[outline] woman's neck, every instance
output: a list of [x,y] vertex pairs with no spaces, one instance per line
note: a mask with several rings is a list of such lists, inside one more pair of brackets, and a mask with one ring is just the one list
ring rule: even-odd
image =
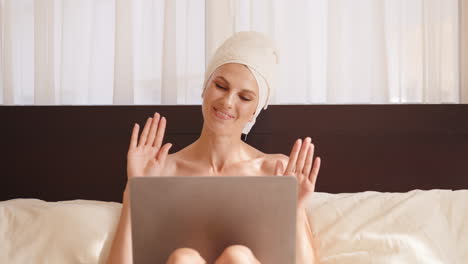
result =
[[203,128],[200,136],[192,145],[195,154],[196,152],[198,162],[204,163],[212,169],[214,174],[218,174],[221,172],[227,167],[233,164],[249,159],[245,143],[240,139],[240,135],[217,135],[208,129],[204,127]]

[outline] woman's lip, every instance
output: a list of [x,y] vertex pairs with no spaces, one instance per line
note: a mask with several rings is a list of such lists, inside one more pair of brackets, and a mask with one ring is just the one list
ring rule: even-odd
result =
[[[215,116],[223,120],[230,120],[234,118],[232,116],[221,111],[218,111],[214,106],[213,108]],[[225,114],[220,114],[220,112],[223,113]]]

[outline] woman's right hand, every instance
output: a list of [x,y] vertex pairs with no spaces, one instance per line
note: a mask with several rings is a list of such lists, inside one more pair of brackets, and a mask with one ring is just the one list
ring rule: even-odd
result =
[[[172,145],[168,143],[161,147],[166,126],[166,119],[155,112],[153,119],[149,117],[139,138],[139,125],[135,124],[133,128],[129,149],[127,155],[127,174],[128,180],[137,176],[162,176],[166,158]],[[128,181],[123,194],[121,215],[107,261],[107,263],[132,263],[131,219],[130,212],[130,191]]]
[[139,129],[139,125],[135,123],[133,130],[127,158],[127,172],[128,180],[136,176],[162,176],[161,174],[164,167],[165,161],[172,144],[168,143],[161,147],[166,127],[166,120],[164,117],[160,117],[159,113],[155,113],[153,118],[148,118],[144,128],[139,138],[138,139]]

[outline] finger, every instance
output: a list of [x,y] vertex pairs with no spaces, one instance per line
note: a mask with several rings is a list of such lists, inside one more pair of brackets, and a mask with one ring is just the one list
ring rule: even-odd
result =
[[129,148],[132,149],[132,148],[136,148],[138,139],[139,125],[135,123],[133,128],[131,137],[130,144]]
[[299,151],[300,148],[302,143],[301,139],[298,139],[295,143],[290,154],[289,161],[287,167],[285,171],[286,174],[293,173],[295,173],[295,168]]
[[319,157],[318,156],[315,160],[314,165],[310,174],[309,179],[312,185],[314,190],[315,190],[315,186],[319,171],[321,163],[321,158]]
[[310,173],[312,166],[314,151],[314,145],[312,144],[310,144],[310,146],[307,152],[307,155],[304,168],[303,170],[303,174],[309,176],[310,176]]
[[146,145],[152,146],[155,138],[156,132],[158,128],[158,125],[160,117],[159,113],[155,113],[153,119],[153,120],[150,131],[149,132],[148,139],[146,143]]
[[283,174],[284,169],[283,166],[282,162],[279,159],[276,164],[275,171],[275,175],[278,176],[282,176]]
[[[308,151],[310,147],[311,138],[309,137],[307,137],[301,147],[296,165],[296,172],[298,172],[302,174],[306,158]],[[306,178],[308,175],[309,174],[306,174]],[[302,177],[301,179],[298,180],[302,180]]]
[[158,148],[159,149],[161,147],[165,132],[166,125],[166,121],[165,117],[162,117],[159,122],[159,123],[158,127],[155,141],[153,144],[153,146]]
[[172,146],[172,144],[170,143],[166,143],[160,150],[157,156],[157,160],[161,162],[162,163],[164,163],[167,157],[169,151]]
[[146,123],[141,135],[140,134],[140,139],[138,145],[139,146],[145,145],[146,142],[149,129],[150,126],[152,121],[152,119],[151,117],[147,119]]

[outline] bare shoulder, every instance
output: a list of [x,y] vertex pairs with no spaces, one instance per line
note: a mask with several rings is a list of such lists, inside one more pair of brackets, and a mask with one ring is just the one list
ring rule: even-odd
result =
[[284,169],[287,166],[288,158],[286,155],[282,154],[264,154],[263,156],[262,169],[266,174],[274,175],[277,164],[278,161],[282,163]]
[[185,147],[177,151],[178,152],[171,153],[167,156],[167,160],[165,160],[171,162],[169,163],[174,163],[174,164],[182,160],[183,160],[187,159],[187,155],[190,153],[189,149],[191,148],[192,144],[190,145]]
[[276,153],[278,154],[264,154],[264,162],[267,163],[273,163],[275,166],[278,161],[279,161],[283,163],[283,165],[286,165],[288,161],[289,157],[285,155],[280,153]]
[[256,148],[245,143],[251,154],[256,164],[260,165],[259,167],[260,171],[260,175],[274,175],[276,167],[277,162],[279,161],[283,163],[283,167],[286,167],[288,160],[288,156],[287,156],[283,154],[271,154],[265,153],[257,149]]
[[186,147],[176,152],[169,154],[166,159],[164,173],[168,176],[177,176],[186,175],[184,176],[190,175],[200,167],[196,162],[194,162],[193,154]]
[[164,167],[164,171],[165,175],[170,176],[176,176],[178,173],[179,169],[178,169],[182,164],[184,160],[184,156],[183,149],[179,151],[174,153],[169,154],[166,159]]

